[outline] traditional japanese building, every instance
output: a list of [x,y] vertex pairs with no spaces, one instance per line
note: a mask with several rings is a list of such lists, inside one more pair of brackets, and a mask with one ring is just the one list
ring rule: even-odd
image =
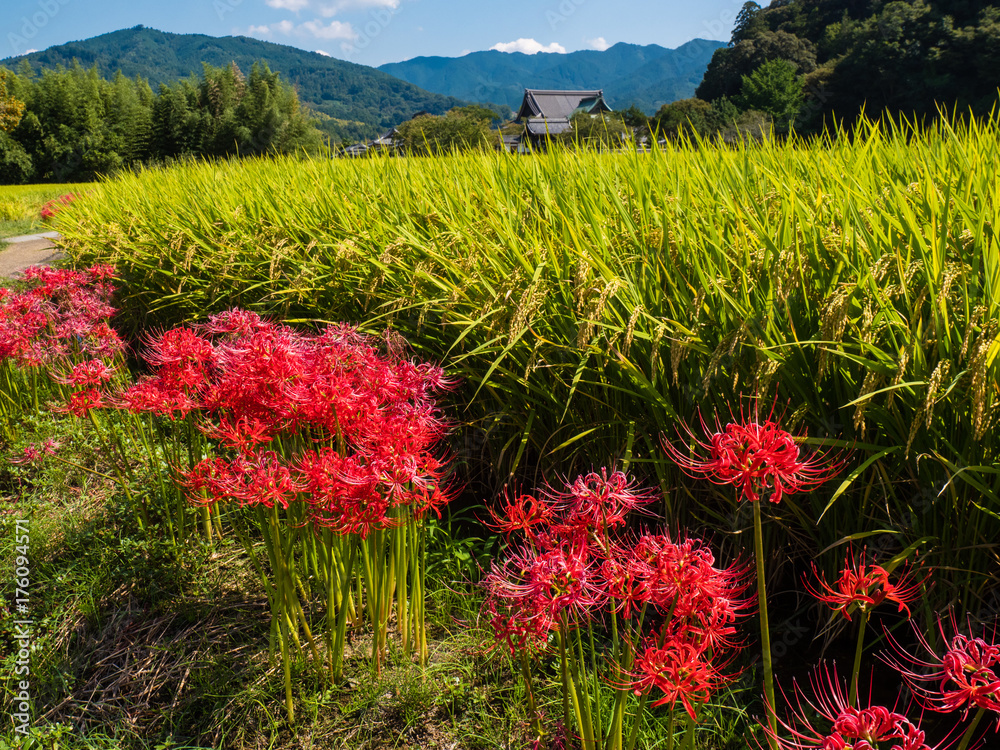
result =
[[571,130],[570,118],[579,113],[594,115],[612,111],[604,99],[603,90],[570,91],[526,89],[522,103],[515,119],[525,125],[524,140],[535,146],[540,145],[549,137]]

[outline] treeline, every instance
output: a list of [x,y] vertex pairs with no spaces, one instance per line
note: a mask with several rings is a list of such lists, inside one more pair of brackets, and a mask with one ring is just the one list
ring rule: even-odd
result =
[[764,9],[754,1],[743,4],[728,47],[717,49],[696,92],[697,99],[711,105],[711,112],[735,106],[742,111],[753,108],[767,113],[779,130],[793,127],[800,132],[815,131],[836,120],[851,123],[863,112],[870,117],[936,118],[941,108],[985,115],[995,106],[1000,78],[1000,6],[979,0],[774,0]]
[[186,157],[224,156],[314,150],[322,145],[322,136],[308,112],[301,107],[296,92],[265,65],[254,65],[247,76],[234,64],[219,68],[205,65],[201,76],[159,86],[155,93],[143,77],[131,79],[119,74],[112,80],[102,79],[95,67],[86,70],[80,65],[35,73],[27,63],[4,73],[7,101],[23,104],[23,111],[0,129],[0,184],[84,181],[128,167]]

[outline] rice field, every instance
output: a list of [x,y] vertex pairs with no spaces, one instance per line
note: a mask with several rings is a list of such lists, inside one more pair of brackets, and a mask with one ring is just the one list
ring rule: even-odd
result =
[[44,185],[10,185],[0,186],[0,240],[7,237],[47,230],[40,217],[42,206],[48,201],[69,193],[85,191],[89,187],[81,184],[46,184]]
[[[850,690],[826,674],[830,713],[855,703],[861,664],[911,617],[930,652],[945,635],[939,617],[950,609],[957,622],[992,622],[999,610],[1000,483],[997,456],[1000,255],[996,241],[1000,121],[945,121],[930,130],[870,121],[828,140],[673,144],[649,154],[556,150],[528,157],[497,153],[357,160],[267,158],[186,164],[118,176],[62,209],[54,220],[72,265],[102,280],[115,268],[115,324],[131,347],[113,377],[137,377],[130,390],[73,392],[62,411],[89,417],[105,447],[99,466],[147,547],[198,538],[202,557],[176,559],[220,582],[238,574],[240,595],[269,602],[272,619],[255,615],[256,638],[270,649],[245,658],[246,700],[225,697],[205,710],[216,716],[254,715],[292,747],[304,721],[322,725],[329,743],[351,726],[348,705],[372,685],[368,708],[406,695],[396,746],[447,746],[445,722],[425,721],[430,706],[452,706],[452,682],[423,682],[438,669],[470,686],[461,715],[448,708],[452,731],[477,733],[469,747],[521,746],[527,734],[556,746],[596,748],[672,747],[675,735],[690,747],[776,745],[772,651],[780,686],[804,678],[803,653],[855,658]],[[284,362],[326,362],[317,342],[358,344],[360,334],[377,334],[389,352],[453,388],[439,398],[450,423],[440,461],[460,494],[440,521],[422,515],[397,536],[360,536],[356,582],[354,547],[332,537],[333,502],[355,497],[362,480],[352,475],[349,490],[306,491],[320,456],[332,465],[346,454],[339,405],[319,428],[310,423],[327,400],[362,386],[284,387]],[[664,641],[696,637],[698,659],[735,647],[728,627],[756,607],[738,671],[712,673],[657,713],[650,686],[666,691]],[[604,583],[564,590],[554,606],[531,575],[599,564]],[[434,650],[451,641],[451,629],[494,639],[506,662],[452,653],[435,668]],[[671,557],[719,595],[686,599],[644,561]],[[183,493],[193,490],[237,502],[229,515],[190,510]],[[348,635],[370,609],[372,678]],[[414,641],[421,678],[383,694],[382,665],[411,680]],[[476,705],[476,663],[503,675]],[[922,678],[900,650],[892,658],[911,690]],[[959,750],[969,748],[983,710],[960,728]],[[882,740],[901,739],[916,726],[900,715]],[[253,541],[245,510],[266,497],[256,519],[263,541]],[[16,374],[6,379],[35,400],[36,381]],[[425,573],[430,646],[407,629],[424,625]],[[623,569],[650,590],[615,588]],[[866,631],[869,607],[895,605]],[[251,410],[238,383],[259,380]],[[442,737],[405,735],[422,720]],[[320,519],[322,536],[302,532],[306,518]],[[77,299],[47,282],[53,303]],[[389,433],[379,426],[364,433],[372,445]],[[659,635],[643,631],[647,603]],[[750,451],[777,468],[760,474]],[[959,726],[930,719],[936,736]],[[62,328],[36,320],[40,337]],[[436,479],[438,457],[421,453]],[[52,393],[73,390],[58,374]],[[572,557],[584,537],[588,562]],[[17,301],[41,306],[35,291]],[[172,536],[157,538],[157,516]],[[251,375],[226,375],[236,362]]]
[[530,158],[484,153],[437,158],[313,161],[263,159],[191,165],[134,174],[104,184],[62,214],[57,225],[76,264],[114,263],[126,282],[125,321],[133,333],[237,306],[305,323],[348,320],[376,329],[391,327],[406,337],[416,356],[438,362],[462,379],[460,452],[476,454],[468,481],[489,496],[514,475],[528,481],[559,472],[565,475],[621,459],[663,487],[668,518],[734,532],[746,521],[732,502],[691,488],[663,457],[661,439],[674,436],[676,422],[740,409],[748,395],[761,394],[816,446],[851,448],[856,467],[841,487],[812,494],[780,510],[799,545],[821,551],[851,535],[873,534],[897,551],[920,547],[929,560],[949,563],[964,605],[975,609],[992,588],[1000,492],[995,465],[997,319],[1000,258],[994,234],[1000,202],[992,169],[1000,148],[996,121],[944,124],[926,132],[870,122],[836,140],[748,143],[731,147],[679,145],[647,154],[555,152]]

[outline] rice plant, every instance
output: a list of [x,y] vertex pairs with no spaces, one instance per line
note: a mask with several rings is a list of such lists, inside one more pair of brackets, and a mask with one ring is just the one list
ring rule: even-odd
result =
[[[710,526],[722,533],[749,531],[750,521],[725,494],[689,481],[666,459],[660,440],[675,437],[674,425],[714,411],[722,420],[748,394],[788,403],[787,423],[818,449],[853,448],[845,480],[771,508],[768,548],[819,550],[862,538],[882,554],[918,549],[951,585],[934,589],[924,616],[950,602],[970,611],[989,609],[1000,528],[1000,473],[995,465],[1000,257],[995,238],[1000,202],[993,167],[1000,156],[1000,123],[996,120],[943,120],[931,129],[870,121],[834,138],[721,145],[682,142],[651,153],[552,152],[527,158],[498,153],[350,161],[267,159],[191,164],[121,176],[63,210],[56,221],[75,264],[114,263],[128,291],[120,303],[133,333],[238,306],[300,322],[351,321],[399,330],[422,359],[441,362],[466,385],[458,394],[468,431],[480,435],[494,493],[512,476],[526,482],[593,469],[591,462],[621,458],[662,486],[666,516],[691,528]],[[831,573],[840,557],[836,550],[819,561]]]

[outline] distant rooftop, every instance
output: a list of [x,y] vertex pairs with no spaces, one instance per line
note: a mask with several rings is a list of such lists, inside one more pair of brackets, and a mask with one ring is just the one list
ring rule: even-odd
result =
[[567,120],[578,112],[594,113],[612,110],[603,99],[603,90],[590,90],[570,91],[525,89],[524,97],[516,118],[518,121],[540,118],[547,120]]
[[554,135],[570,131],[572,128],[568,118],[552,118],[548,119],[540,118],[529,118],[527,121],[527,129],[530,134],[535,136]]

